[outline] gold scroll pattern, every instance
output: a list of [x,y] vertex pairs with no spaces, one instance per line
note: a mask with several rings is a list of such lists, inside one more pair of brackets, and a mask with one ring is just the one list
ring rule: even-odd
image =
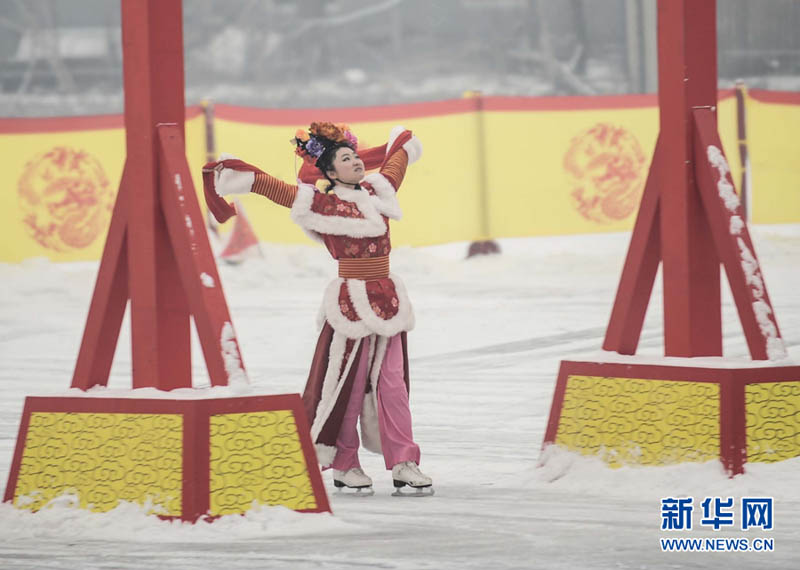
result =
[[719,457],[719,386],[714,383],[602,377],[575,375],[568,378],[556,439],[557,444],[586,455],[598,455],[612,467],[618,467],[628,464],[660,465],[683,462],[703,462]]
[[310,510],[316,508],[317,504],[292,410],[212,415],[210,422],[210,514],[219,515],[245,512],[252,507],[254,502],[271,505],[283,505],[294,510]]
[[14,497],[15,506],[36,511],[53,499],[64,494],[78,495],[80,507],[99,512],[111,511],[121,501],[149,503],[155,513],[175,516],[181,513],[183,418],[177,414],[72,413],[36,412],[31,414]]
[[746,384],[745,391],[746,425],[747,443],[747,462],[775,462],[800,456],[800,381]]

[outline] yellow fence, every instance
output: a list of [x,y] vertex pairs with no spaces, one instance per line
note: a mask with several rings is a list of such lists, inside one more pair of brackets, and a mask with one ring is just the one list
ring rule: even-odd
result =
[[[45,119],[0,119],[0,154],[3,158],[4,175],[0,192],[0,262],[16,262],[35,257],[46,257],[55,261],[97,260],[101,256],[125,160],[125,134],[122,115]],[[186,130],[188,160],[198,186],[201,181],[201,169],[204,162],[204,122],[200,108],[188,108]]]
[[[215,123],[216,150],[229,152],[285,180],[293,182],[300,165],[288,143],[296,128],[318,119],[348,122],[366,147],[384,143],[392,126],[400,123],[414,131],[424,143],[423,159],[411,167],[399,195],[405,218],[392,226],[394,245],[422,245],[484,238],[624,231],[632,228],[658,131],[657,97],[648,95],[598,97],[489,97],[393,106],[344,109],[267,110],[217,105]],[[60,261],[99,259],[126,153],[122,116],[49,119],[0,119],[0,152],[5,164],[0,209],[3,236],[0,261],[11,262],[43,256]],[[751,166],[752,223],[800,223],[800,141],[795,135],[800,129],[800,94],[752,90],[746,96],[748,146]],[[254,194],[242,200],[261,241],[309,244],[308,239],[290,220],[286,210]],[[731,91],[721,92],[718,113],[720,134],[736,181],[740,180],[736,100]],[[200,197],[200,169],[205,157],[204,121],[199,107],[187,110],[187,153]]]

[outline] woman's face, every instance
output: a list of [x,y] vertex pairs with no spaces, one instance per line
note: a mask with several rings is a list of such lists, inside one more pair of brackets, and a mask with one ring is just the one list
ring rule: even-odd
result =
[[358,184],[364,177],[364,163],[355,151],[347,147],[342,147],[337,150],[332,163],[332,170],[328,170],[328,175],[332,180],[342,182],[348,184]]

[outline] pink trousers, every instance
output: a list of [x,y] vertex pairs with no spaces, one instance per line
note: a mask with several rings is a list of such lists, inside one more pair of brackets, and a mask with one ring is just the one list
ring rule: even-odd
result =
[[[413,441],[411,417],[408,394],[404,380],[403,355],[401,338],[399,334],[389,338],[381,369],[377,389],[378,417],[381,442],[386,468],[391,469],[395,464],[410,460],[419,463],[420,457],[420,448]],[[368,373],[369,359],[369,339],[365,339],[351,394],[336,443],[337,453],[331,466],[335,469],[343,471],[360,466],[358,451],[360,442],[357,429],[358,418],[362,409]]]

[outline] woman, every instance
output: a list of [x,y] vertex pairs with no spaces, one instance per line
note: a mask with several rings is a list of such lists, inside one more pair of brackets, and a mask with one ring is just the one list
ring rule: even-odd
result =
[[[359,438],[356,424],[360,415],[361,435],[365,448],[383,455],[397,491],[407,485],[417,490],[417,494],[433,494],[432,479],[419,471],[420,447],[413,441],[408,395],[409,381],[406,332],[414,327],[414,314],[401,280],[389,272],[390,237],[388,219],[400,219],[401,213],[396,196],[407,167],[421,156],[421,143],[403,127],[392,128],[388,145],[357,152],[357,139],[344,124],[312,123],[308,131],[298,130],[293,140],[297,152],[304,160],[297,185],[289,185],[231,156],[204,167],[204,184],[209,209],[222,222],[235,212],[220,196],[253,192],[291,209],[291,217],[312,238],[323,243],[339,265],[339,278],[328,284],[321,311],[322,326],[303,397],[319,462],[324,469],[331,467],[336,488],[372,492],[372,480],[361,468],[358,456]],[[319,191],[312,183],[323,176],[329,183],[325,192]],[[365,175],[367,170],[380,166],[380,172]]]

